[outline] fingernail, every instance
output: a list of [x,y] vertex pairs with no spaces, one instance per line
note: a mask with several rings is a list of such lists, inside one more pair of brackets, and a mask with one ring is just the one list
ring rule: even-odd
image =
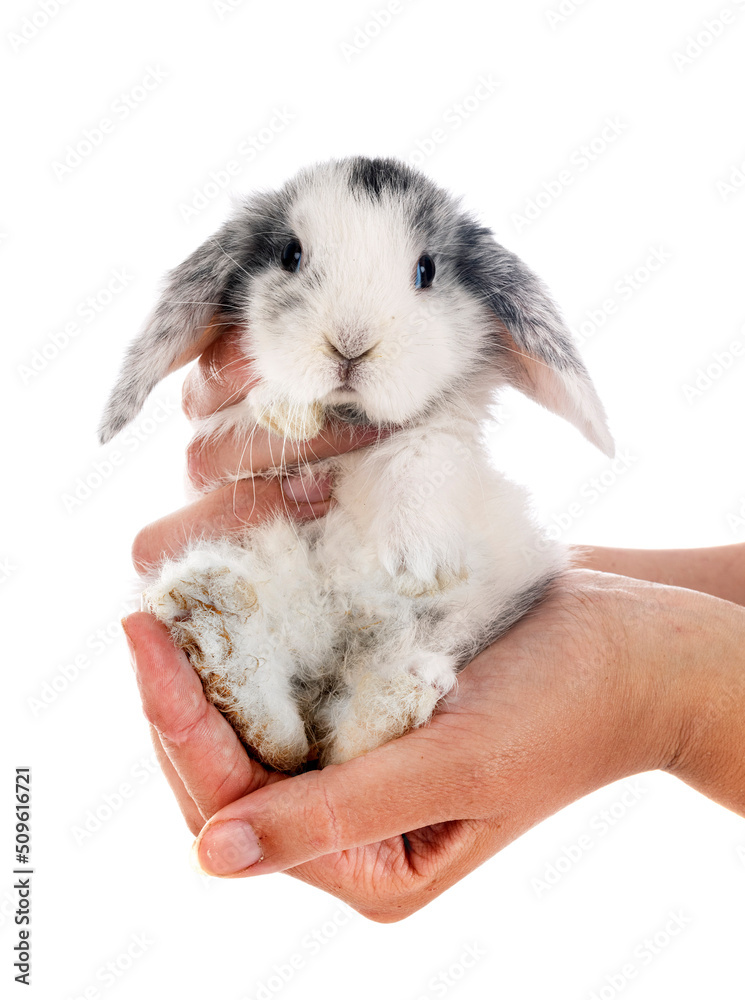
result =
[[331,493],[331,477],[325,474],[315,478],[308,476],[293,475],[287,476],[282,480],[282,488],[286,497],[299,504],[306,504],[318,502],[330,499]]
[[201,869],[208,875],[226,875],[241,872],[263,859],[263,853],[258,837],[253,829],[248,823],[238,820],[225,820],[208,827],[202,832],[197,842],[196,858]]

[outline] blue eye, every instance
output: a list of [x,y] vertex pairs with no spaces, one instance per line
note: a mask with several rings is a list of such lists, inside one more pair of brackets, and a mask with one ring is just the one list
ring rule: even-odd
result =
[[418,261],[416,270],[415,285],[417,289],[429,287],[433,281],[435,273],[435,266],[434,262],[430,256],[425,254]]
[[296,239],[292,239],[284,247],[281,254],[281,263],[283,268],[290,272],[296,272],[299,268],[302,255],[302,248],[300,242]]

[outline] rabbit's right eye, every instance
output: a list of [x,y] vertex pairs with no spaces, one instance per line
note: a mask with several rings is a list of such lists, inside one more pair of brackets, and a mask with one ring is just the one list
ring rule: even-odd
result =
[[290,272],[296,272],[299,268],[302,255],[302,248],[300,243],[297,239],[293,239],[286,244],[282,251],[281,258],[281,262],[284,269]]

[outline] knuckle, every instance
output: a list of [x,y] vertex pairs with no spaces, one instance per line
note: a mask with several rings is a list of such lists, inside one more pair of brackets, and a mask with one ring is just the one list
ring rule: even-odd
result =
[[195,409],[195,394],[197,390],[196,382],[194,374],[194,369],[185,378],[182,388],[182,393],[181,406],[183,414],[190,420],[194,420],[196,416]]
[[157,729],[165,745],[173,749],[177,750],[190,743],[199,743],[204,734],[206,714],[209,706],[204,697],[200,700],[195,697],[192,701],[181,707],[181,711],[172,718],[165,720],[156,708],[154,712],[157,720],[148,719]]
[[131,557],[136,572],[142,576],[148,575],[157,560],[157,551],[154,541],[153,527],[149,525],[139,531],[132,544]]
[[212,451],[204,437],[196,436],[189,442],[186,452],[186,468],[188,481],[195,489],[201,489],[214,478],[215,474]]
[[229,397],[238,399],[243,386],[248,386],[248,360],[240,346],[239,335],[231,334],[218,338],[200,357],[185,381],[182,394],[182,409],[189,420],[201,419],[213,412]]
[[342,820],[343,811],[339,808],[326,786],[320,782],[315,782],[315,788],[310,789],[303,806],[304,824],[310,846],[317,856],[337,853],[348,845],[345,839],[345,825]]
[[231,520],[235,520],[242,525],[259,522],[269,516],[279,507],[279,487],[276,482],[265,484],[251,478],[237,480],[222,490],[222,498],[224,505],[224,515]]

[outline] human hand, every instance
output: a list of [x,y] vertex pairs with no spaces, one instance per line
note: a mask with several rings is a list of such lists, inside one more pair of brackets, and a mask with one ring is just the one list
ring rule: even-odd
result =
[[[161,559],[179,553],[189,538],[229,537],[243,533],[248,523],[261,520],[280,510],[299,520],[316,518],[326,513],[331,503],[331,484],[327,477],[288,475],[281,478],[251,478],[254,474],[279,465],[302,465],[371,444],[386,432],[329,421],[320,436],[305,442],[284,441],[259,427],[252,432],[249,446],[244,438],[232,431],[217,437],[195,435],[187,448],[187,476],[190,487],[198,499],[144,528],[136,537],[133,547],[133,561],[139,573],[148,573]],[[244,399],[257,380],[247,359],[239,347],[240,327],[229,327],[226,332],[209,342],[186,378],[183,389],[183,408],[188,418],[199,426],[200,421]]]
[[348,763],[292,777],[270,773],[249,759],[227,721],[205,699],[199,681],[184,653],[174,649],[164,627],[144,613],[128,617],[126,624],[146,716],[152,724],[158,753],[192,833],[200,832],[196,852],[202,869],[211,874],[249,876],[284,870],[339,897],[373,920],[393,921],[414,912],[543,818],[608,782],[653,768],[669,769],[704,792],[745,813],[745,766],[742,753],[745,688],[742,647],[745,612],[729,603],[688,591],[587,571],[571,571],[556,584],[544,603],[471,663],[460,676],[458,687],[428,725]]
[[[290,466],[329,457],[378,440],[383,433],[377,429],[362,429],[334,420],[327,422],[322,433],[309,441],[299,442],[281,438],[261,427],[253,430],[248,445],[243,435],[230,431],[216,438],[196,435],[187,451],[187,470],[190,483],[196,491],[210,490],[221,483],[282,465]],[[259,382],[239,344],[242,329],[232,326],[208,347],[188,374],[183,386],[183,409],[189,419],[197,423],[240,402]]]

